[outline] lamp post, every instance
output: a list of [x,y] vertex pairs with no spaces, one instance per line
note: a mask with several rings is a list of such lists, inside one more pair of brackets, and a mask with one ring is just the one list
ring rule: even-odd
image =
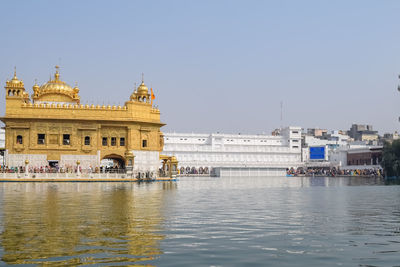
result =
[[26,159],[25,162],[25,177],[28,177],[29,175],[28,166],[29,162],[30,161]]
[[79,178],[80,174],[80,167],[79,169],[80,161],[78,160],[76,161],[77,167],[77,175]]

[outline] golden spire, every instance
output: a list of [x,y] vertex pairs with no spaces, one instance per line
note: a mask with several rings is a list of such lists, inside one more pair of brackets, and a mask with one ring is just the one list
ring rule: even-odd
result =
[[12,81],[19,81],[16,75],[16,65],[14,68],[14,75],[12,79]]
[[59,68],[61,68],[57,65],[54,67],[56,68],[56,72],[54,76],[55,77],[55,81],[59,81],[60,74],[59,73]]
[[38,91],[39,89],[39,85],[37,83],[37,79],[35,79],[35,82],[32,88],[33,88],[34,93]]
[[6,86],[6,87],[21,88],[25,87],[24,86],[23,81],[18,79],[16,75],[16,67],[14,67],[14,74],[13,78],[9,81],[7,79]]
[[144,73],[142,73],[142,84],[144,84]]

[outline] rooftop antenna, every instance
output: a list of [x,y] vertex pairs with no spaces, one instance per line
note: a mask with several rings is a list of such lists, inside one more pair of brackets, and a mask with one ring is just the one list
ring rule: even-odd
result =
[[283,127],[283,101],[281,101],[280,104],[280,118],[281,130]]

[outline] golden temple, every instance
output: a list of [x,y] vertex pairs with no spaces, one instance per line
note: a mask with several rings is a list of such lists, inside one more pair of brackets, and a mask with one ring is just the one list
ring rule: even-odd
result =
[[35,81],[31,98],[25,89],[23,81],[18,78],[15,71],[12,79],[6,82],[6,107],[5,116],[1,118],[5,125],[5,150],[6,165],[10,167],[24,166],[28,160],[30,166],[36,167],[56,165],[62,167],[75,166],[80,163],[81,168],[95,168],[100,166],[101,159],[110,159],[116,162],[120,168],[128,167],[133,171],[158,173],[160,165],[175,163],[176,159],[159,155],[164,145],[163,134],[159,129],[166,124],[160,122],[160,111],[152,105],[153,97],[143,80],[130,96],[123,106],[117,106],[88,104],[84,105],[80,104],[79,87],[72,87],[61,79],[59,69],[56,65],[56,71],[53,78],[40,86]]

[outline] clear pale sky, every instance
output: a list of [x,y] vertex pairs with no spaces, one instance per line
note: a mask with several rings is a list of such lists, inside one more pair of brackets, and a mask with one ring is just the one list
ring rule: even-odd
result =
[[[71,85],[78,83],[82,103],[123,104],[133,91],[135,83],[140,83],[143,71],[146,85],[153,87],[163,120],[167,125],[162,131],[193,132],[268,133],[282,124],[300,126],[304,128],[317,127],[332,129],[349,129],[352,123],[368,123],[381,133],[399,130],[400,94],[397,89],[400,66],[400,1],[347,1],[305,1],[80,1],[2,1],[0,3],[0,81],[3,88],[6,80],[12,78],[14,66],[17,66],[17,76],[25,82],[26,88],[31,95],[35,77],[42,84],[53,74],[55,65],[61,65],[61,78]],[[5,112],[5,89],[0,93],[0,114]],[[283,100],[283,122],[280,121],[280,104]]]

